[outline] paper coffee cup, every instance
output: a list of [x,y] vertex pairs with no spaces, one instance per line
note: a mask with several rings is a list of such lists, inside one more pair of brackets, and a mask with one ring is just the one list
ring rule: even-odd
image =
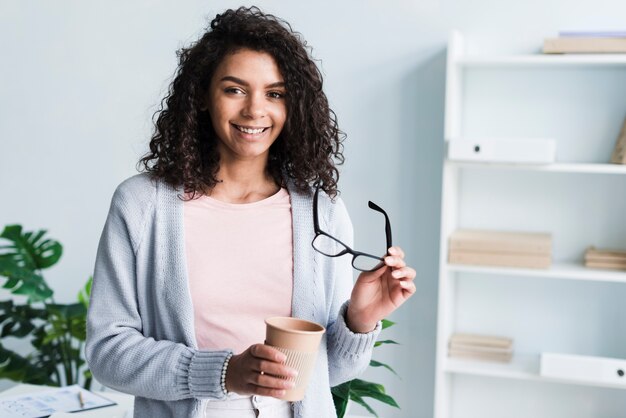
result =
[[266,344],[275,348],[287,356],[286,365],[297,370],[299,374],[294,378],[283,377],[286,379],[294,381],[295,385],[292,389],[286,390],[286,394],[279,399],[290,401],[297,401],[303,399],[316,359],[321,339],[325,331],[324,327],[314,322],[290,317],[272,317],[266,319]]

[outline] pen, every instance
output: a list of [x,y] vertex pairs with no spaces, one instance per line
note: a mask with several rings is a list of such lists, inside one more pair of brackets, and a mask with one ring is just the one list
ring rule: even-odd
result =
[[84,408],[84,401],[82,393],[83,392],[79,392],[78,395],[80,406],[81,409]]

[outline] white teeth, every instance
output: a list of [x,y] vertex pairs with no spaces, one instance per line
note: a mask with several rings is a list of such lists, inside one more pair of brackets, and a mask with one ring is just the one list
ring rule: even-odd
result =
[[252,134],[257,134],[263,132],[265,129],[266,128],[252,129],[239,126],[236,126],[239,130],[245,133]]

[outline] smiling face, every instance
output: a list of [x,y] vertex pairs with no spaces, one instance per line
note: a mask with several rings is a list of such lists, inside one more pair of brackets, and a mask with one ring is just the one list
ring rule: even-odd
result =
[[216,69],[209,87],[207,109],[210,114],[213,127],[217,135],[221,163],[225,163],[242,160],[267,162],[270,147],[279,135],[287,119],[287,107],[285,101],[285,89],[284,80],[273,57],[267,53],[245,49],[241,49],[225,56]]

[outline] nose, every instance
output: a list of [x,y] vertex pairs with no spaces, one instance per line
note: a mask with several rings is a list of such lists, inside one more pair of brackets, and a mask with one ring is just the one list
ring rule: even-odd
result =
[[250,94],[247,98],[245,105],[242,110],[242,115],[250,119],[258,119],[264,117],[267,113],[265,106],[264,96],[260,94]]

